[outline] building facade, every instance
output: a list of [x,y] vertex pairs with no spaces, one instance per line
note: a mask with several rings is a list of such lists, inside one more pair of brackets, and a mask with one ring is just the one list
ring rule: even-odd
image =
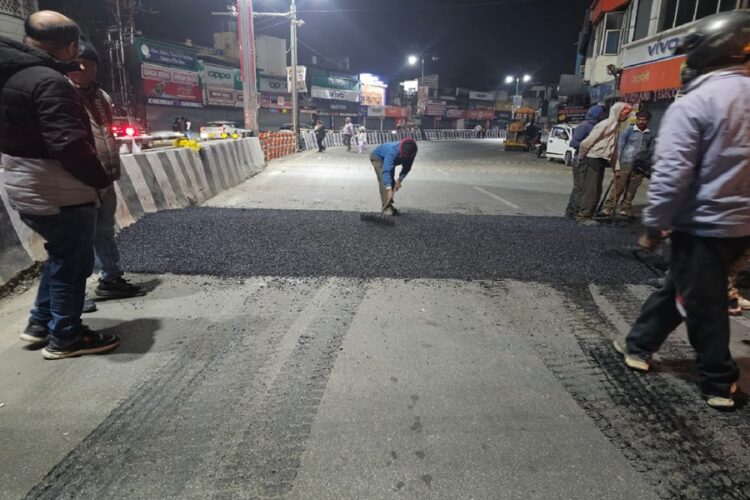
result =
[[23,38],[24,32],[23,27],[24,19],[30,14],[38,10],[38,5],[37,0],[0,0],[0,35],[19,41]]
[[579,52],[585,61],[579,71],[584,80],[589,84],[591,102],[606,103],[617,100],[627,100],[640,108],[649,110],[654,116],[654,126],[658,126],[661,117],[673,100],[680,87],[680,69],[685,57],[676,56],[675,51],[684,36],[698,20],[719,12],[750,8],[750,0],[592,0],[580,39]]

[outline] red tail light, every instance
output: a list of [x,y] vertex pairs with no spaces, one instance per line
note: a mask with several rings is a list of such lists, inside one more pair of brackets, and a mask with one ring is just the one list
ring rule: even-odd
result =
[[131,126],[129,126],[125,128],[125,134],[130,137],[133,137],[137,135],[137,129]]

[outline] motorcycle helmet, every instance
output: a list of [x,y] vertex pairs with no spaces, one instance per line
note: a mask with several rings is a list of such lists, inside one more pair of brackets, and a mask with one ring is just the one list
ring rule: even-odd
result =
[[750,10],[737,10],[717,14],[701,19],[683,39],[674,55],[688,55],[681,71],[681,77],[684,85],[699,76],[719,68],[744,64],[750,56]]

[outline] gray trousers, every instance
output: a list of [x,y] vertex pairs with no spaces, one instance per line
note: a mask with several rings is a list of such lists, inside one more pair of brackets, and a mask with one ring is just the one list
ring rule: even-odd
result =
[[596,210],[602,194],[602,187],[605,169],[610,165],[607,160],[599,158],[586,158],[585,162],[586,168],[583,186],[583,193],[579,217],[584,218],[590,218],[596,216]]
[[[620,205],[620,209],[625,212],[631,212],[632,208],[632,204],[637,192],[643,181],[644,176],[633,171],[632,166],[627,164],[622,164],[620,175],[615,184],[617,191],[618,201],[621,200]],[[603,211],[612,213],[613,207],[612,197],[608,196],[605,202]]]

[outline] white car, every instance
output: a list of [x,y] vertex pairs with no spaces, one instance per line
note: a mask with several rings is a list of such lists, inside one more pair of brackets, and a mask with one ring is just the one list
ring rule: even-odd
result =
[[561,160],[568,166],[572,165],[573,160],[576,154],[575,149],[570,146],[570,142],[573,136],[575,125],[559,124],[554,126],[550,133],[547,141],[546,156],[548,161]]
[[200,128],[200,136],[201,140],[224,139],[238,139],[248,135],[246,130],[238,128],[235,122],[227,121],[213,121]]

